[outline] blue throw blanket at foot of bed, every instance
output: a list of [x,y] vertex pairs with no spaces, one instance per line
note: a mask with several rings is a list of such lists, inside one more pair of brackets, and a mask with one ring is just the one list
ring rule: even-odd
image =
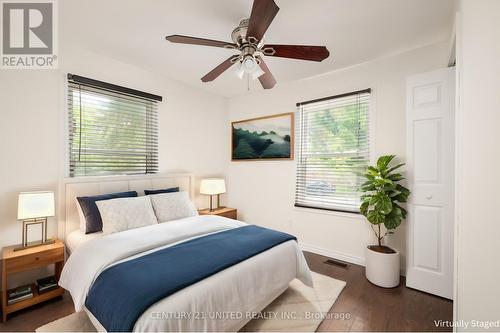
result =
[[150,306],[164,298],[180,290],[282,243],[296,238],[288,234],[256,226],[250,225],[201,237],[128,261],[112,266],[101,273],[96,280],[90,290],[85,303],[86,307],[103,326],[108,331],[131,331],[137,320]]

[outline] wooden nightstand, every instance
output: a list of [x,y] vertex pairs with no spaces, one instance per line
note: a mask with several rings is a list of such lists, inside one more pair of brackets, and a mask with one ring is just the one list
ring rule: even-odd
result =
[[3,321],[7,320],[7,315],[16,311],[47,300],[60,296],[64,293],[64,289],[60,287],[40,294],[38,294],[34,283],[32,286],[33,297],[10,305],[7,304],[7,295],[8,277],[10,274],[29,270],[52,264],[55,264],[55,277],[58,282],[64,263],[64,256],[65,250],[63,242],[56,240],[54,244],[43,245],[22,250],[14,251],[15,246],[5,247],[2,254],[3,263],[2,264],[2,305]]
[[237,220],[237,209],[224,207],[224,208],[215,209],[211,211],[208,209],[198,210],[199,215],[216,215],[225,217]]

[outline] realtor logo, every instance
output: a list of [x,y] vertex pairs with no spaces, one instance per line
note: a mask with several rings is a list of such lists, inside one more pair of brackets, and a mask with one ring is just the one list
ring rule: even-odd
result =
[[1,2],[2,32],[2,51],[1,68],[33,68],[37,69],[44,68],[57,68],[56,41],[56,5],[54,0],[40,1],[37,2],[33,1],[5,0]]

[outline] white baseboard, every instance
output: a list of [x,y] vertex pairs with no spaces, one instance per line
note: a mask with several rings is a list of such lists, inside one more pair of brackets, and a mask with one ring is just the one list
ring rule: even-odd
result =
[[350,255],[333,250],[324,248],[309,244],[301,242],[299,242],[299,245],[302,250],[310,252],[329,257],[335,259],[358,265],[365,266],[365,258]]

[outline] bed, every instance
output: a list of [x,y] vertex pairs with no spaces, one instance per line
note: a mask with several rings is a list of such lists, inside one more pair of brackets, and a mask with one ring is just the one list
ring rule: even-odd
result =
[[[164,175],[147,178],[96,179],[69,181],[64,184],[66,222],[65,233],[70,255],[61,276],[60,285],[69,291],[73,299],[76,311],[86,311],[94,326],[100,331],[112,330],[101,313],[96,313],[95,307],[89,302],[103,277],[109,272],[132,264],[137,265],[151,257],[159,255],[168,256],[183,248],[197,246],[201,258],[206,251],[199,251],[200,247],[211,243],[202,243],[212,238],[221,240],[238,239],[238,233],[258,227],[250,226],[243,222],[216,216],[194,216],[105,235],[97,233],[86,235],[79,231],[74,197],[81,195],[100,194],[115,191],[154,189],[169,186],[178,186],[194,197],[193,177],[189,175]],[[135,319],[129,330],[136,331],[238,331],[259,311],[263,309],[288,288],[290,282],[297,277],[306,285],[313,286],[308,266],[295,240],[288,238],[277,244],[192,283],[152,303]],[[155,278],[155,268],[177,272],[176,265],[148,266],[147,278]],[[136,294],[141,292],[141,288],[132,288]],[[112,298],[113,287],[107,287]],[[121,290],[117,294],[125,294],[127,290]],[[133,269],[127,273],[133,275]]]

